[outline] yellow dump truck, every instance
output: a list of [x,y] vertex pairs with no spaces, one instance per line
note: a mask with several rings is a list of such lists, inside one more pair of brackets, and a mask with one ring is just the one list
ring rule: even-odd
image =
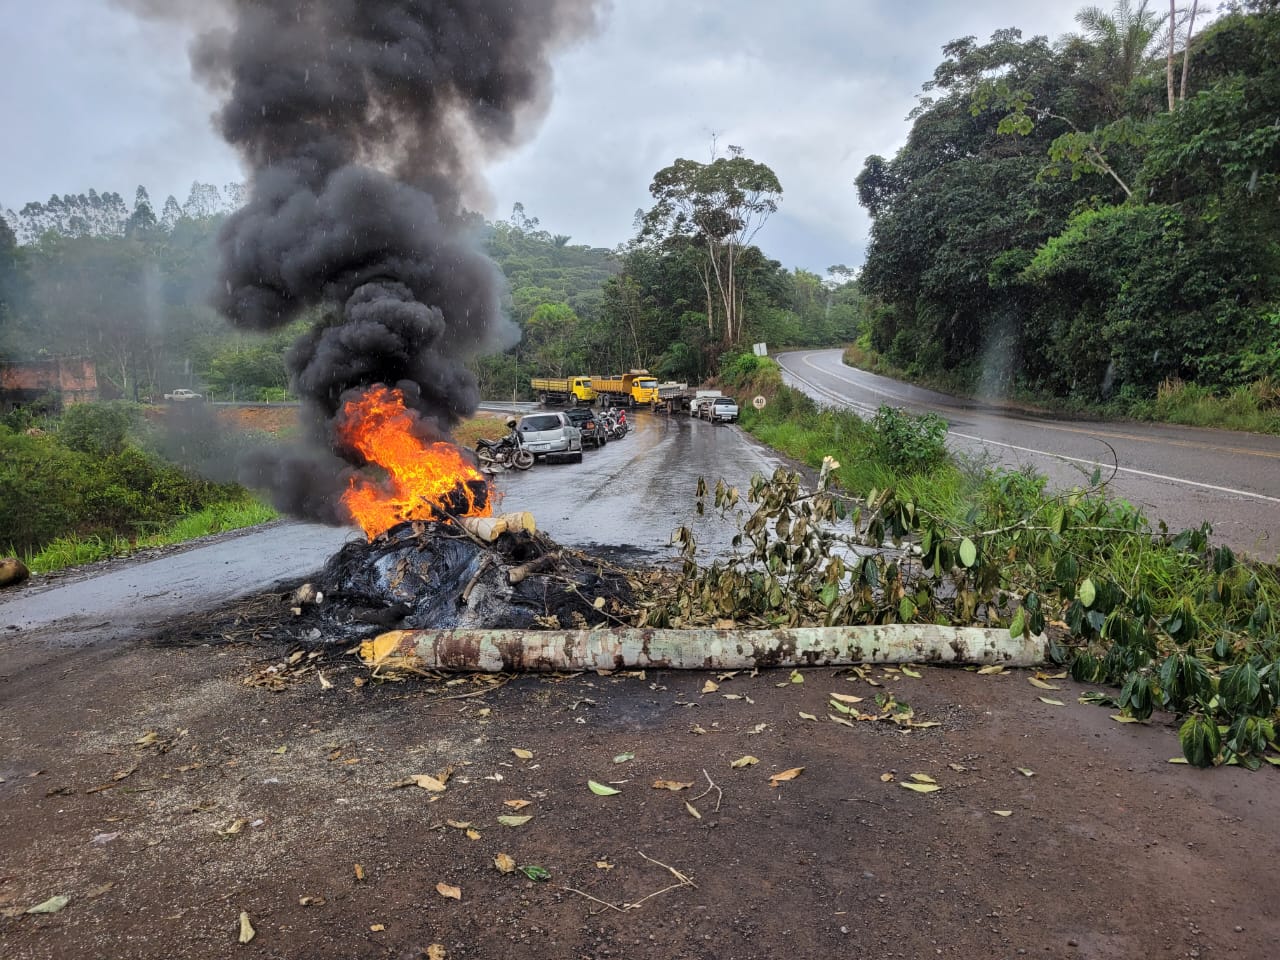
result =
[[541,403],[545,405],[590,405],[598,395],[593,388],[591,378],[584,376],[576,376],[567,378],[535,378],[531,380],[531,387]]
[[659,400],[657,379],[646,370],[633,370],[628,373],[614,377],[592,375],[590,379],[593,388],[604,403],[634,407],[643,404],[654,404]]

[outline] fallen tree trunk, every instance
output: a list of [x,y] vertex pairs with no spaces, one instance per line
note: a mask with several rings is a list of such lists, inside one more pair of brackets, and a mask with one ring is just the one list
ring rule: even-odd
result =
[[600,628],[583,630],[404,630],[387,632],[361,645],[361,658],[370,666],[398,664],[421,670],[456,672],[567,672],[645,668],[727,670],[778,667],[837,666],[865,663],[935,663],[1028,666],[1043,662],[1046,642],[1044,636],[1012,638],[1007,629],[957,628],[926,624],[894,624],[857,626],[781,628],[770,630],[691,628],[673,629]]

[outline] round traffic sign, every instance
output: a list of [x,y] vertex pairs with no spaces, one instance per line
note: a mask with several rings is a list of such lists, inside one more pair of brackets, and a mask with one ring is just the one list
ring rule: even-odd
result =
[[764,408],[766,405],[766,398],[760,394],[754,397],[752,402],[755,409],[759,410]]

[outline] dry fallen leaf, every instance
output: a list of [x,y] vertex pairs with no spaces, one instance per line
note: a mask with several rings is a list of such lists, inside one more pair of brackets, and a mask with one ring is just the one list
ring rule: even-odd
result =
[[936,783],[936,780],[929,775],[921,773],[910,773],[910,779],[916,782],[930,784]]
[[994,664],[992,665],[985,666],[977,670],[978,675],[994,675],[1003,674],[1005,671],[1004,666],[999,664]]
[[613,870],[614,865],[604,860],[599,860],[595,862],[595,866],[599,869],[606,870]]
[[905,782],[899,784],[904,788],[920,793],[930,793],[938,790],[942,788],[935,783]]
[[1013,811],[1009,810],[993,810],[992,813],[998,816],[1003,817],[1008,817],[1012,815]]
[[1037,698],[1042,702],[1049,705],[1062,706],[1066,705],[1062,701],[1047,697],[1041,696]]
[[1022,767],[1018,767],[1014,769],[1021,774],[1026,777],[1031,777],[1035,776],[1035,772],[1028,768]]
[[955,763],[949,763],[948,766],[951,769],[956,772],[965,772],[968,768],[961,764]]
[[481,835],[478,831],[469,828],[465,832],[465,834],[469,840],[477,841],[481,839]]
[[524,760],[528,760],[532,759],[534,755],[533,752],[526,749],[518,748],[512,748],[511,751],[517,758]]
[[370,932],[382,932],[386,930],[385,925],[379,923],[370,925]]
[[767,723],[759,723],[747,731],[748,734],[755,735],[763,733],[767,729],[768,725]]
[[806,720],[817,722],[817,717],[811,714],[803,712],[799,712],[799,718]]
[[794,780],[806,768],[802,767],[796,767],[770,776],[770,787],[776,787],[779,783]]
[[705,694],[708,693],[712,693],[717,691],[719,687],[717,683],[709,679],[705,681],[705,682],[701,692]]
[[510,808],[518,810],[530,805],[533,802],[523,799],[514,799],[503,801],[504,805]]
[[1111,715],[1110,719],[1120,723],[1142,723],[1144,722],[1133,717],[1121,715]]
[[659,779],[653,782],[653,789],[662,789],[672,791],[677,791],[690,788],[694,785],[693,782],[685,782]]
[[853,704],[863,702],[864,698],[852,695],[837,693],[832,693],[828,696],[834,700],[848,704]]
[[744,699],[743,695],[737,694],[722,694],[722,698],[730,700],[739,700]]
[[885,783],[892,782],[895,778],[893,773],[886,772],[880,775],[880,781]]
[[532,815],[513,816],[505,815],[497,817],[497,822],[502,825],[510,827],[518,827],[523,825],[532,819]]
[[52,914],[60,911],[70,903],[70,896],[59,895],[50,898],[43,902],[27,909],[25,914]]
[[363,881],[365,878],[365,874],[363,866],[359,863],[355,863],[353,866],[353,872],[356,881]]
[[243,944],[247,944],[254,939],[256,932],[251,923],[250,918],[247,912],[241,911],[239,917],[239,943]]
[[502,873],[511,873],[515,871],[517,864],[507,853],[498,853],[493,860],[495,868]]
[[218,835],[229,836],[233,836],[242,832],[245,827],[249,824],[248,818],[241,818],[235,820],[226,827],[217,831]]
[[685,808],[690,815],[696,819],[702,819],[702,816],[698,810],[690,803],[686,800],[685,804]]
[[447,825],[456,829],[465,830],[471,826],[471,822],[469,821],[446,820]]
[[909,677],[918,679],[921,678],[921,674],[917,671],[905,666],[903,666],[900,671],[905,675]]
[[426,954],[427,960],[446,960],[446,949],[442,944],[436,943],[432,943],[427,947]]
[[320,906],[326,903],[325,897],[313,896],[304,896],[299,898],[299,904],[304,907],[311,906]]
[[454,899],[460,901],[462,897],[461,891],[459,887],[447,884],[443,882],[438,882],[435,888],[442,897]]
[[731,762],[731,768],[742,768],[756,764],[760,761],[755,757],[750,755],[746,755]]
[[1047,683],[1037,677],[1033,676],[1028,678],[1029,683],[1040,689],[1051,690],[1056,690],[1061,689],[1059,686]]

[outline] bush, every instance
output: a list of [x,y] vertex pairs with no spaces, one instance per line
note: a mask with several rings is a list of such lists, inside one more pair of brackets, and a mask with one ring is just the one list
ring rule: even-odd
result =
[[946,421],[934,414],[913,415],[882,404],[870,422],[874,432],[873,453],[876,459],[891,467],[917,473],[925,472],[941,464],[946,458],[945,440],[947,429]]
[[117,455],[124,449],[131,427],[137,422],[139,415],[137,406],[124,402],[108,402],[104,403],[83,403],[69,406],[62,416],[58,431],[59,438],[63,445],[74,451],[101,456]]
[[[188,511],[227,499],[239,489],[190,477],[180,469],[129,445],[111,456],[71,449],[60,442],[61,435],[30,436],[0,431],[0,548],[27,554],[60,537],[135,537],[141,528],[165,524]],[[110,431],[102,431],[97,440],[110,439]],[[86,430],[79,436],[94,438],[93,430]]]

